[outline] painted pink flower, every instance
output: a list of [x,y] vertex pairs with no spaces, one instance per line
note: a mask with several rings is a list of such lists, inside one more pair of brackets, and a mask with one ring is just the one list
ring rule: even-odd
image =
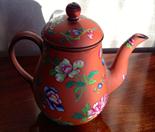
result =
[[88,118],[91,118],[98,115],[102,110],[106,104],[108,99],[108,94],[107,94],[103,96],[99,101],[94,104],[92,108],[88,111]]
[[99,59],[100,58],[102,58],[102,47],[101,47],[98,52]]
[[61,71],[65,74],[69,74],[72,70],[72,66],[69,62],[68,65],[63,64],[61,65],[60,66]]
[[122,76],[123,81],[124,79],[125,81],[126,76],[124,73]]
[[92,30],[88,30],[87,33],[87,35],[89,39],[93,39],[93,31]]

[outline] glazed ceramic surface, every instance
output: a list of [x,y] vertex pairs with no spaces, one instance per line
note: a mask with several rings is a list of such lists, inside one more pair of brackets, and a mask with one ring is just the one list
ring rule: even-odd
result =
[[[49,118],[61,124],[73,125],[77,125],[85,123],[91,120],[97,116],[103,109],[107,103],[109,94],[114,90],[122,83],[125,78],[127,70],[128,58],[131,53],[138,44],[147,39],[147,36],[140,34],[135,34],[122,45],[112,66],[109,70],[106,68],[102,53],[102,45],[101,41],[103,38],[103,33],[99,26],[93,21],[85,17],[80,15],[81,9],[79,5],[75,3],[71,3],[66,7],[66,11],[67,15],[63,15],[52,19],[46,24],[42,31],[42,38],[35,34],[29,31],[21,32],[17,34],[13,39],[10,46],[9,51],[10,57],[15,67],[20,74],[31,84],[34,95],[37,103],[43,113]],[[34,78],[22,68],[16,59],[15,54],[14,47],[17,41],[22,39],[27,39],[31,40],[37,44],[41,51],[41,56],[38,64],[36,70]]]
[[55,50],[51,48],[47,50],[45,55],[44,55],[38,70],[34,82],[34,91],[38,104],[47,116],[53,118],[51,119],[57,120],[63,123],[77,124],[86,122],[92,119],[98,115],[102,110],[106,103],[108,98],[108,94],[107,89],[105,83],[105,70],[103,61],[102,56],[102,49],[100,43],[98,46],[90,50],[78,52],[70,52]]

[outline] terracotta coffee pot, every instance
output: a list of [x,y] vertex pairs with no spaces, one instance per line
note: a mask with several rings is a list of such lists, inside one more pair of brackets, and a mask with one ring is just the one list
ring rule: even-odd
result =
[[[28,81],[32,85],[32,89],[37,103],[42,112],[49,118],[61,124],[76,125],[83,124],[93,119],[102,111],[106,104],[108,99],[109,94],[117,88],[118,88],[125,78],[127,73],[128,58],[136,46],[148,38],[147,36],[138,33],[134,35],[125,42],[121,47],[118,52],[115,60],[113,64],[110,69],[106,68],[102,54],[102,40],[104,35],[99,25],[92,20],[84,16],[80,15],[81,8],[78,4],[73,2],[66,7],[66,11],[67,15],[61,15],[50,20],[45,26],[42,31],[42,38],[36,34],[32,32],[28,31],[21,32],[16,34],[11,43],[9,50],[10,57],[16,69],[24,79]],[[15,46],[17,41],[24,39],[32,40],[40,49],[41,53],[41,57],[38,64],[36,70],[34,78],[22,68],[18,62],[15,55]]]

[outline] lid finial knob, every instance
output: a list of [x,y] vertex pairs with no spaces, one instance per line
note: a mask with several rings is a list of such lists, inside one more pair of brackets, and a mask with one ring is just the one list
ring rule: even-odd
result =
[[73,2],[69,4],[68,4],[66,8],[66,12],[68,16],[68,20],[71,21],[77,21],[79,18],[81,12],[81,8],[80,5],[74,2]]

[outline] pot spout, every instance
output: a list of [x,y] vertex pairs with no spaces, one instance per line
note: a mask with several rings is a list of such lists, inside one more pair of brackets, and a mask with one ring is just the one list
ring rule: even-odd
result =
[[130,55],[132,52],[139,44],[147,39],[148,39],[148,37],[142,34],[137,33],[132,36],[125,42],[123,44],[120,48],[114,61],[112,65],[109,70],[109,74],[107,80],[107,86],[109,90],[109,93],[111,93],[121,85],[121,84],[124,80],[127,73],[128,64],[128,60]]

